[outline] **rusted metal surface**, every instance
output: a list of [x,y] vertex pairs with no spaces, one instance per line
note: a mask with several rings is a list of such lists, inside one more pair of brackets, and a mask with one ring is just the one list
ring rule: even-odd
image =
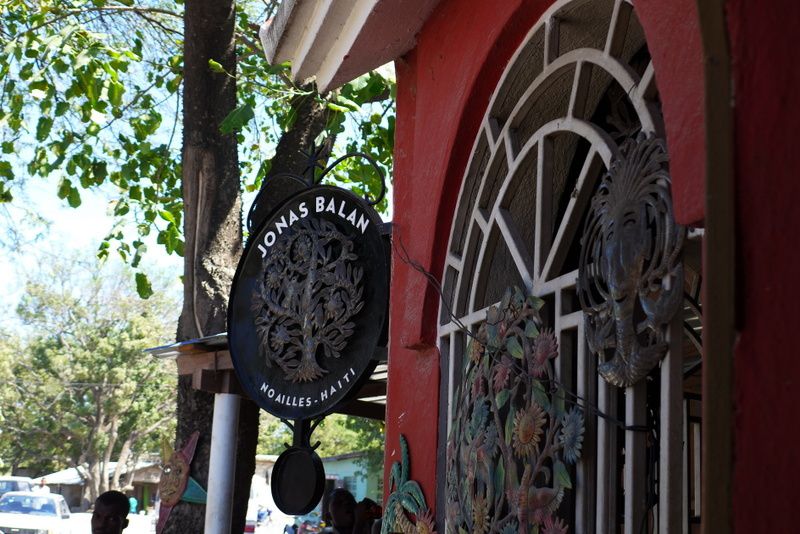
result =
[[327,358],[340,358],[347,341],[353,333],[354,323],[349,320],[364,307],[362,280],[364,270],[357,265],[353,241],[328,221],[305,219],[298,223],[294,233],[283,235],[272,248],[272,254],[264,259],[264,275],[257,283],[253,296],[256,330],[261,341],[260,347],[269,365],[274,364],[281,368],[286,379],[292,382],[310,382],[322,377],[326,372],[317,362],[318,350]]
[[666,165],[668,160],[663,140],[641,134],[634,139],[628,139],[622,144],[620,157],[613,162],[610,170],[604,177],[592,201],[582,240],[577,293],[585,316],[587,338],[591,350],[604,359],[606,351],[614,351],[611,359],[599,365],[598,371],[609,383],[621,387],[631,386],[646,376],[666,354],[668,347],[666,339],[667,326],[682,305],[684,278],[681,254],[685,231],[674,219],[669,188],[670,180]]

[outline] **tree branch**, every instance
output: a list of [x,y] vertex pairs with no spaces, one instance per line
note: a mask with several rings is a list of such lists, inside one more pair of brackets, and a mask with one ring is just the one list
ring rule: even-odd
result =
[[183,15],[163,8],[134,6],[97,6],[93,7],[88,7],[80,9],[71,9],[64,11],[50,19],[34,26],[19,33],[10,40],[14,40],[27,33],[33,32],[39,29],[53,24],[61,20],[77,15],[94,12],[123,13],[134,13],[138,14],[147,13],[165,15],[182,19]]

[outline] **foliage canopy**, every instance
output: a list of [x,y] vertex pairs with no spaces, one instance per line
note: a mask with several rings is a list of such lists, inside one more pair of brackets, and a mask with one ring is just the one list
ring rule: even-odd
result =
[[[136,269],[153,238],[170,254],[184,254],[180,151],[176,136],[180,129],[183,74],[183,3],[152,0],[48,0],[41,2],[6,0],[0,8],[0,205],[11,202],[29,179],[44,179],[51,183],[55,194],[73,208],[81,204],[82,191],[100,189],[112,193],[111,215],[118,220],[98,249],[101,259],[114,252]],[[238,136],[243,191],[256,191],[270,170],[277,141],[295,123],[298,99],[317,99],[330,110],[324,136],[337,139],[336,152],[363,151],[377,160],[386,172],[390,169],[394,132],[394,80],[374,71],[327,95],[318,95],[311,86],[300,87],[290,81],[287,64],[269,65],[258,42],[256,23],[273,15],[278,2],[242,1],[236,8],[237,72],[226,73],[220,63],[211,58],[208,69],[237,78],[238,105],[220,125],[221,133]],[[370,165],[353,159],[337,170],[334,180],[361,193],[379,191],[378,175]],[[151,293],[145,273],[139,271],[136,283],[142,297]]]

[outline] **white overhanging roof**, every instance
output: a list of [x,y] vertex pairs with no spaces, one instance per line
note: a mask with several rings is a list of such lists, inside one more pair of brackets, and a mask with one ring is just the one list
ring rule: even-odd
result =
[[[82,485],[86,476],[86,466],[72,467],[32,479],[37,484],[44,480],[47,485]],[[136,471],[150,467],[159,464],[154,461],[138,461],[134,469]],[[109,462],[106,466],[106,476],[109,477],[113,476],[116,470],[117,462]]]
[[301,83],[314,79],[320,92],[331,90],[406,53],[415,46],[417,35],[439,0],[283,0],[275,17],[261,27],[260,36],[268,61],[273,64],[291,61],[293,79]]

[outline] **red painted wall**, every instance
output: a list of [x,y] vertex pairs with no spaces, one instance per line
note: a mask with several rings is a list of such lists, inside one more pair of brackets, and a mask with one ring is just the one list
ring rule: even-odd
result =
[[738,275],[737,311],[740,335],[735,352],[735,407],[734,523],[738,532],[798,532],[797,505],[800,458],[797,447],[800,442],[800,349],[796,335],[800,313],[800,250],[797,239],[800,222],[800,165],[797,158],[800,111],[797,101],[800,79],[797,38],[800,27],[800,4],[794,0],[771,1],[768,6],[753,0],[729,0],[728,11],[735,100],[735,144]]
[[[408,437],[412,464],[411,477],[421,483],[430,506],[435,502],[438,395],[440,373],[436,336],[439,296],[416,267],[422,268],[440,277],[459,189],[472,144],[490,98],[505,67],[522,40],[552,1],[548,0],[510,0],[499,2],[472,0],[446,0],[440,4],[419,35],[417,48],[397,62],[398,90],[394,178],[394,244],[390,322],[390,351],[387,416],[387,466],[399,459],[399,433]],[[702,56],[693,0],[675,0],[667,6],[656,0],[640,0],[636,8],[650,43],[667,124],[676,209],[682,223],[698,223],[703,219],[704,193],[704,149]]]
[[[735,418],[734,521],[739,532],[795,532],[794,505],[800,462],[796,449],[800,433],[795,407],[800,401],[800,355],[796,338],[800,284],[800,253],[794,239],[800,224],[800,211],[794,204],[800,196],[800,167],[795,156],[800,107],[795,103],[800,77],[796,38],[800,25],[800,4],[792,0],[773,1],[768,7],[754,0],[729,0],[727,10],[734,73],[738,273],[738,316],[740,332],[735,361]],[[420,35],[418,47],[397,63],[399,87],[395,171],[395,247],[393,270],[387,446],[387,462],[398,460],[398,434],[405,434],[410,442],[413,478],[421,482],[431,506],[434,501],[436,460],[439,363],[435,343],[438,297],[422,276],[401,259],[404,255],[436,275],[440,273],[460,181],[474,135],[495,84],[514,49],[549,1],[486,2],[449,0],[441,4]],[[702,55],[693,0],[638,0],[637,11],[647,35],[663,103],[671,158],[676,211],[681,223],[702,221],[705,190]]]
[[452,0],[442,2],[425,25],[414,50],[396,63],[398,87],[394,174],[394,245],[390,318],[390,353],[387,409],[386,466],[399,459],[399,434],[407,436],[411,458],[411,478],[421,483],[430,507],[435,505],[435,497],[439,372],[439,355],[436,343],[438,296],[422,274],[402,260],[409,259],[439,278],[442,267],[461,179],[475,136],[496,83],[510,58],[524,37],[549,4],[546,0],[509,0],[501,2]]
[[669,153],[675,216],[678,223],[686,225],[701,225],[704,218],[705,196],[705,145],[703,52],[695,0],[636,0],[635,9],[644,30],[656,73],[656,80],[661,98]]

